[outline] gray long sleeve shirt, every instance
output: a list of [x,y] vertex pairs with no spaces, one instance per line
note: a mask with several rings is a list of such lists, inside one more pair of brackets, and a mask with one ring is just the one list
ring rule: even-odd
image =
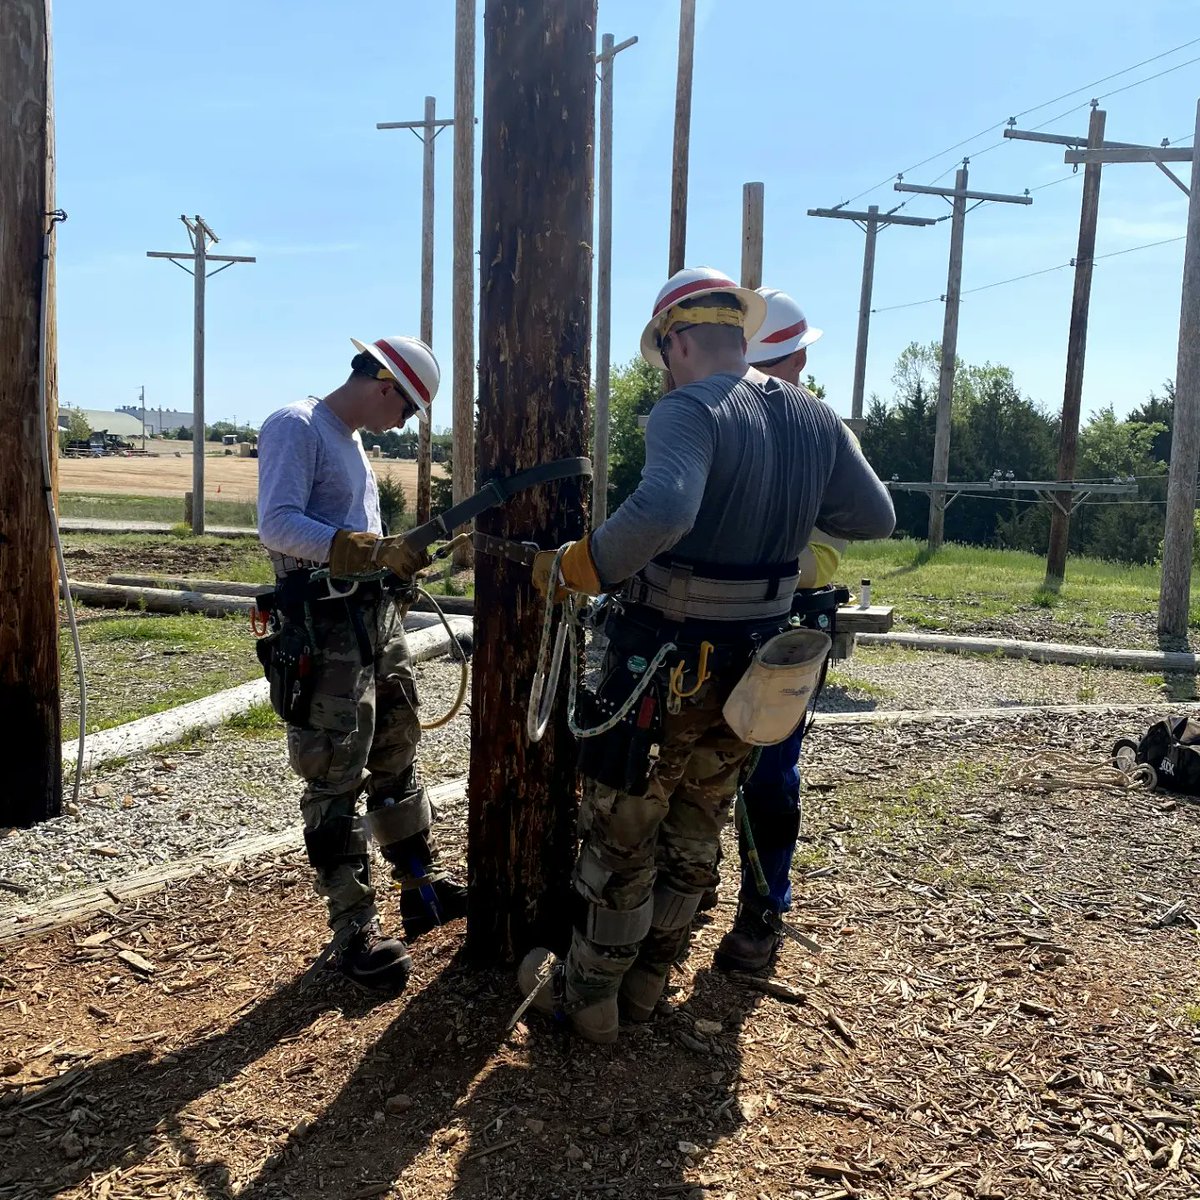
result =
[[333,536],[337,529],[382,533],[377,483],[359,435],[321,401],[310,399],[280,409],[266,419],[259,434],[259,460],[258,526],[261,542],[270,550],[303,559],[326,562]]
[[796,560],[815,524],[834,537],[859,540],[887,537],[896,522],[890,495],[863,456],[854,438],[835,412],[803,389],[753,371],[748,377],[722,373],[671,392],[656,405],[646,426],[646,460],[639,487],[592,536],[592,553],[603,585],[610,589],[668,550],[681,557],[730,566],[755,566]]

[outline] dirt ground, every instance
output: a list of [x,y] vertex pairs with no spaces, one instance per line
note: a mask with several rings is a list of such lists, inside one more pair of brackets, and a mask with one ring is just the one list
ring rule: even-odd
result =
[[[159,456],[59,459],[59,486],[62,491],[150,496],[181,496],[192,488],[192,456],[190,443],[180,443],[182,450],[163,450]],[[249,502],[257,499],[257,459],[218,455],[207,456],[205,466],[206,488],[210,497],[220,499]],[[373,463],[376,473],[398,479],[411,499],[416,497],[417,463],[409,460],[380,460]],[[444,467],[435,463],[431,471],[436,478],[444,475]]]
[[[787,942],[775,970],[776,996],[711,970],[712,949],[733,915],[730,857],[716,918],[700,926],[654,1022],[626,1029],[612,1049],[576,1044],[536,1016],[504,1035],[517,999],[510,971],[478,968],[463,958],[461,929],[440,930],[414,947],[419,971],[403,998],[374,1005],[334,979],[305,989],[299,978],[325,936],[298,852],[203,876],[39,941],[0,947],[0,1198],[67,1197],[416,1198],[663,1197],[722,1200],[1015,1200],[1026,1197],[1195,1197],[1200,1194],[1200,1144],[1195,1131],[1200,1020],[1194,915],[1200,915],[1200,809],[1156,795],[1080,788],[1042,792],[1013,785],[1007,772],[1047,748],[1103,754],[1114,730],[1096,717],[1039,719],[813,731],[793,922],[824,947],[819,955]],[[465,812],[446,811],[440,825],[451,858],[462,858]]]

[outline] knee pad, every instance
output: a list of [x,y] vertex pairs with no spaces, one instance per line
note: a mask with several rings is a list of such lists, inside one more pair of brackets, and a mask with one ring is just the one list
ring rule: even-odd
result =
[[319,871],[327,870],[339,865],[351,863],[367,866],[367,838],[357,818],[352,815],[333,817],[314,828],[304,830],[304,840],[308,859],[311,865]]
[[397,799],[389,797],[377,806],[370,809],[363,819],[366,831],[386,855],[388,850],[396,844],[414,839],[424,840],[432,822],[432,810],[426,789],[422,788],[415,792]]
[[653,896],[648,897],[638,906],[629,910],[616,910],[591,902],[576,892],[576,905],[575,928],[587,941],[596,945],[612,947],[636,946],[645,938],[651,928],[654,906]]
[[704,895],[704,891],[682,892],[660,882],[655,886],[651,899],[653,904],[652,925],[657,930],[681,930],[689,926]]

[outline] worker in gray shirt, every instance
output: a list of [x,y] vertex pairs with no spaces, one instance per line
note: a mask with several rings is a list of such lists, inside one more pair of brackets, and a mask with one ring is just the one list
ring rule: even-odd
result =
[[[466,916],[466,891],[440,866],[430,834],[431,805],[417,778],[415,758],[420,732],[416,684],[401,619],[415,595],[413,576],[431,561],[427,553],[383,534],[376,481],[358,430],[384,431],[416,416],[425,421],[441,375],[431,349],[416,338],[395,336],[356,345],[349,378],[327,396],[292,404],[270,415],[259,437],[259,532],[273,562],[277,580],[268,632],[258,645],[276,711],[287,723],[289,761],[306,784],[301,800],[306,848],[319,891],[326,899],[334,938],[323,960],[363,987],[392,992],[402,989],[412,970],[405,941],[382,934],[370,878],[368,837],[374,838],[401,888],[400,910],[409,941],[438,923]],[[358,797],[365,790],[367,812],[357,816]]]
[[585,778],[580,851],[573,875],[576,909],[569,955],[557,963],[547,950],[533,950],[520,965],[519,983],[536,1008],[565,1020],[574,1031],[596,1043],[616,1040],[619,1019],[648,1020],[663,994],[671,964],[684,946],[702,893],[715,883],[720,833],[729,816],[739,771],[752,746],[730,725],[731,694],[741,687],[758,648],[787,631],[801,553],[815,524],[832,536],[849,539],[886,538],[895,526],[891,499],[836,413],[804,390],[746,365],[746,340],[764,320],[765,300],[710,267],[681,270],[662,288],[641,342],[645,360],[669,372],[675,387],[656,405],[646,426],[646,464],[638,488],[597,531],[561,552],[540,555],[533,580],[543,593],[617,593],[618,607],[604,626],[609,642],[593,723],[616,711],[655,662],[661,663],[652,686],[612,730],[581,742],[581,770]]

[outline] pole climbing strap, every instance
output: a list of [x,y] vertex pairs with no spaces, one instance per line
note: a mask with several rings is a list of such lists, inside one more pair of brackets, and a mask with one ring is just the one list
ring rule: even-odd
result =
[[590,459],[582,457],[555,460],[538,465],[503,479],[493,479],[472,496],[453,506],[432,520],[414,529],[404,536],[405,543],[420,549],[450,535],[454,529],[470,522],[481,513],[503,503],[513,495],[542,484],[577,477],[592,477],[592,465]]

